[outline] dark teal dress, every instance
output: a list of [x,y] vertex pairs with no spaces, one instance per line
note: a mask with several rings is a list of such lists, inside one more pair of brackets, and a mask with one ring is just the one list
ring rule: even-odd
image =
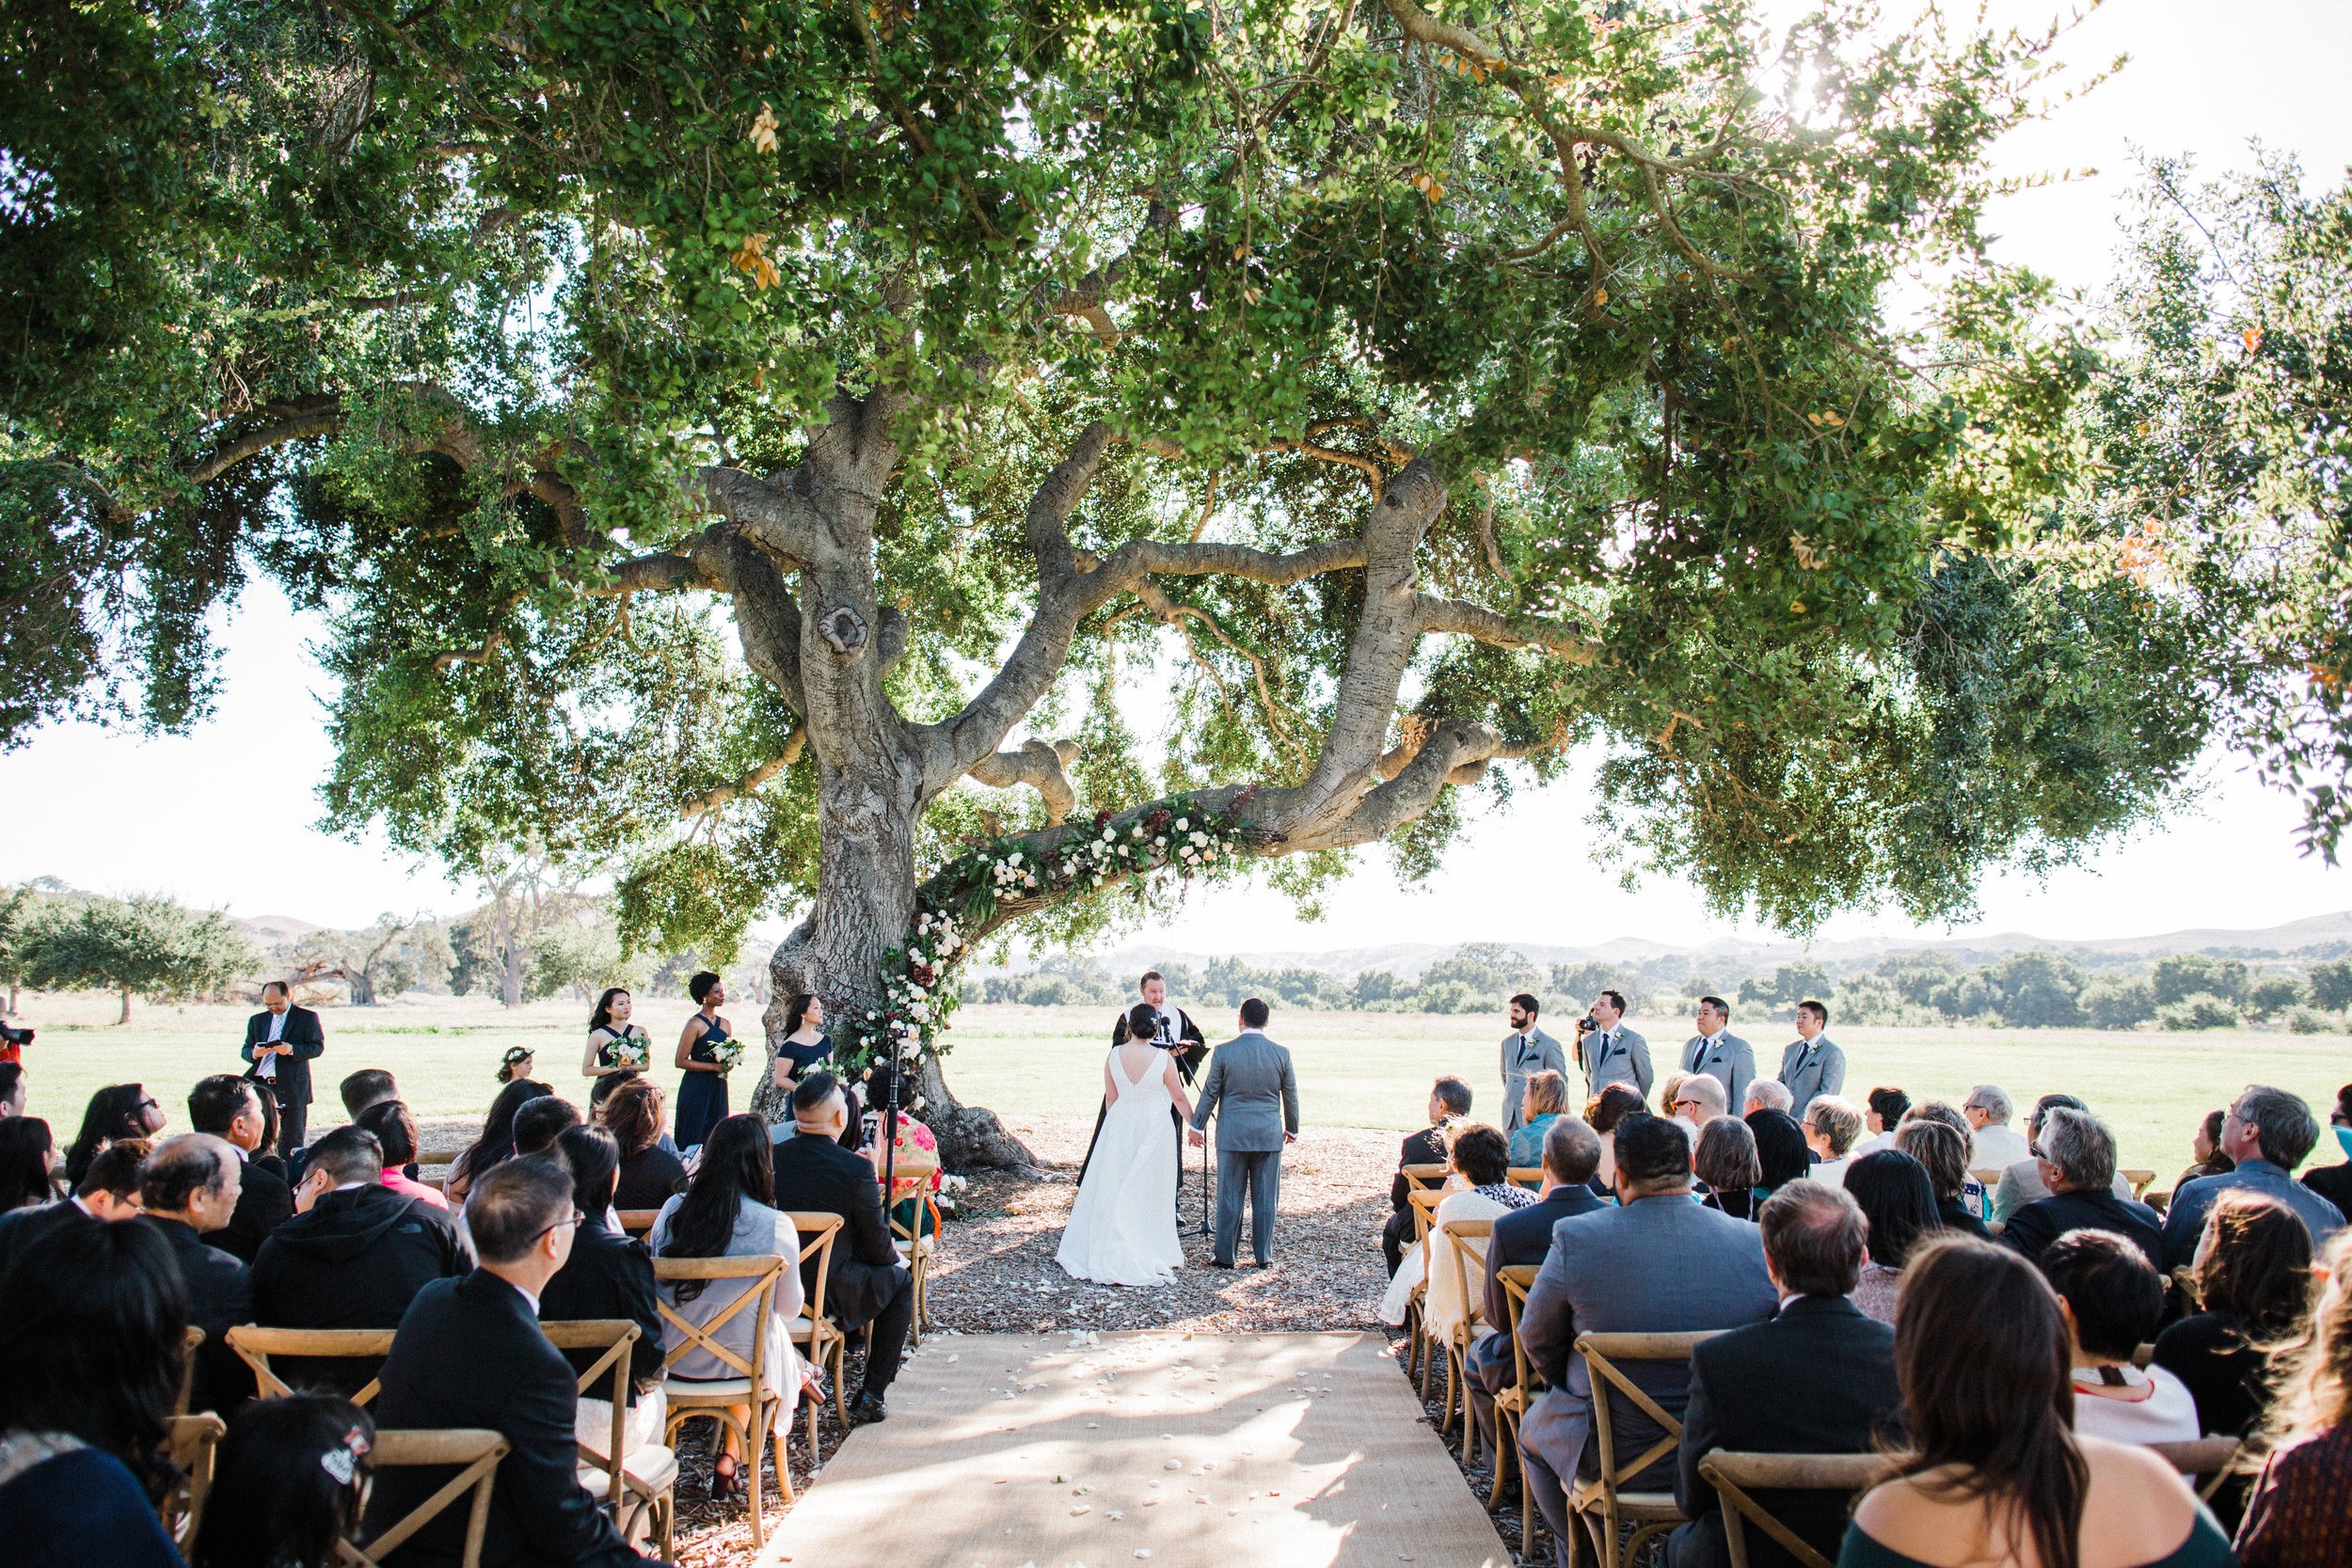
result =
[[[2179,1547],[2139,1568],[2235,1568],[2237,1559],[2227,1537],[2222,1533],[2210,1513],[2200,1503],[2191,1530]],[[1858,1524],[1850,1524],[1837,1560],[1838,1568],[1931,1568],[1926,1564],[1883,1545],[1862,1530]]]
[[[723,1073],[690,1071],[686,1073],[676,1100],[675,1141],[681,1151],[705,1143],[711,1129],[729,1114],[728,1090]],[[714,1060],[708,1049],[713,1040],[728,1037],[715,1019],[704,1021],[705,1034],[689,1051],[690,1060],[707,1062]]]

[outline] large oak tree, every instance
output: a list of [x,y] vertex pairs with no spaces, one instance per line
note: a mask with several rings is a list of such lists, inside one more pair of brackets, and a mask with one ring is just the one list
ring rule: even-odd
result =
[[[1979,235],[1990,145],[2047,90],[2051,39],[1893,27],[1855,6],[1770,34],[1744,4],[1336,0],[541,0],[27,1],[0,23],[1,723],[12,736],[72,710],[183,725],[211,698],[213,611],[262,573],[312,610],[338,677],[330,818],[469,865],[489,852],[617,858],[633,938],[724,949],[761,911],[807,911],[772,959],[778,991],[818,990],[846,1021],[909,1006],[907,941],[927,915],[954,914],[968,943],[1007,927],[1079,931],[1200,832],[1307,898],[1368,844],[1426,876],[1465,812],[1597,756],[1601,828],[1626,862],[1791,927],[1875,897],[1922,917],[1962,909],[1988,863],[2061,859],[2153,810],[2203,744],[2222,640],[2207,618],[2119,565],[2128,520],[2082,521],[2076,400],[2096,364],[2035,280],[1991,264]],[[926,1085],[951,1157],[1009,1157],[991,1117],[956,1107],[931,1062]],[[1531,866],[1531,902],[1591,895],[1573,866]]]

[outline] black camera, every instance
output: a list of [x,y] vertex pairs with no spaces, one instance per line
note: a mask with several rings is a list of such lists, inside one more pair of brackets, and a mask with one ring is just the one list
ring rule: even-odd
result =
[[1578,1022],[1575,1027],[1578,1033],[1582,1034],[1594,1032],[1601,1028],[1595,1016],[1588,1014]]
[[0,1043],[21,1048],[31,1044],[35,1037],[35,1030],[29,1027],[16,1028],[0,1023]]

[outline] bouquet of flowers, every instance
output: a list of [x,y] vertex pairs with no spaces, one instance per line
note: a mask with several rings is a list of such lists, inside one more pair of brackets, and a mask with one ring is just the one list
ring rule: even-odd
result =
[[740,1040],[731,1037],[708,1042],[707,1049],[710,1058],[723,1069],[731,1069],[740,1061],[746,1048]]
[[612,1041],[610,1049],[614,1061],[624,1067],[642,1069],[650,1063],[650,1040],[642,1034],[627,1033]]

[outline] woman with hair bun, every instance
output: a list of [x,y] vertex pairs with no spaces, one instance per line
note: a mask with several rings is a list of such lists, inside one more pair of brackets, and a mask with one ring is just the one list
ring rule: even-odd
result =
[[675,1065],[685,1074],[675,1102],[674,1139],[681,1151],[701,1146],[713,1127],[729,1115],[729,1100],[725,1075],[733,1066],[732,1060],[723,1059],[719,1048],[732,1039],[731,1026],[719,1011],[727,999],[722,977],[713,972],[700,972],[691,979],[688,991],[699,1009],[684,1024],[675,1056]]

